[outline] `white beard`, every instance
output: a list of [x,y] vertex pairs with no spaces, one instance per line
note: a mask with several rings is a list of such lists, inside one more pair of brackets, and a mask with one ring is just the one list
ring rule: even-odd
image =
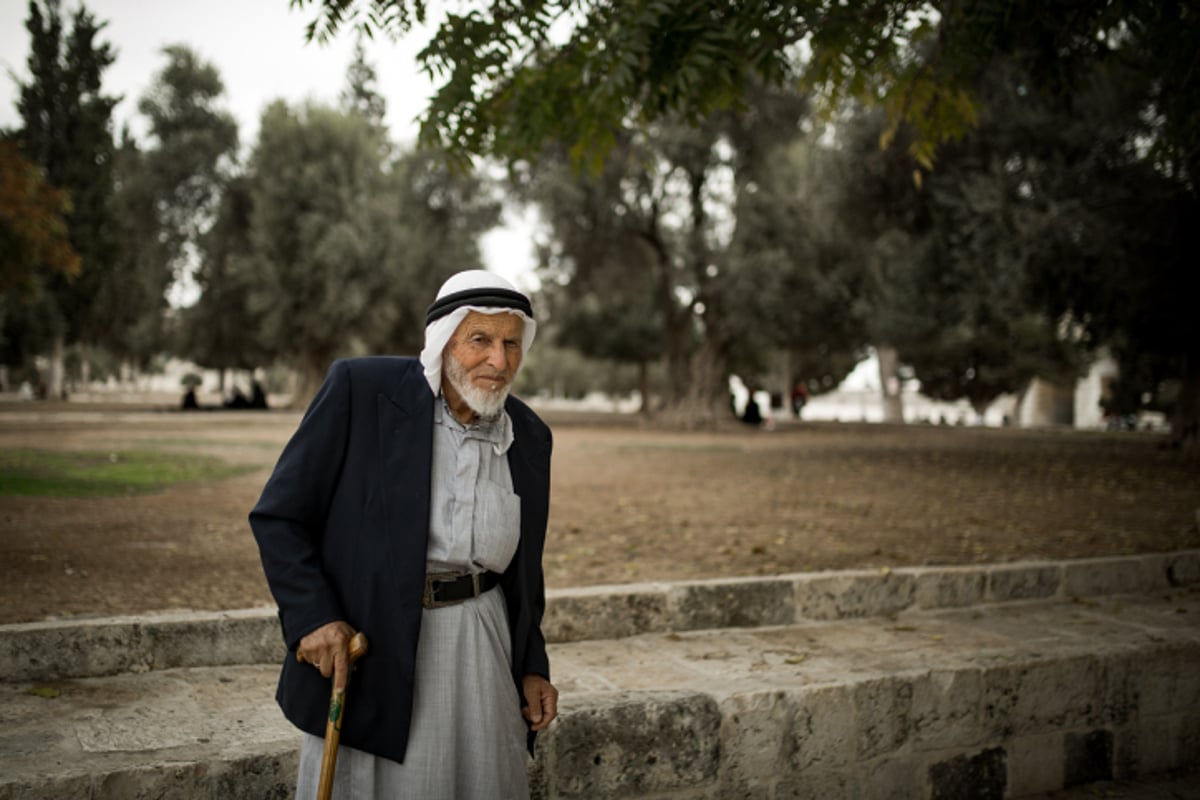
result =
[[503,388],[494,391],[480,388],[471,383],[465,367],[448,351],[443,358],[443,368],[446,378],[472,411],[482,418],[489,419],[498,417],[503,408],[510,391],[510,384],[506,384]]

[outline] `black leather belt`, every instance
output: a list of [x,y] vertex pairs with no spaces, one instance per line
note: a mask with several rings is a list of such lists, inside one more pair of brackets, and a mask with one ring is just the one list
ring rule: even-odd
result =
[[442,573],[426,574],[423,593],[423,606],[427,609],[439,608],[460,603],[478,596],[498,585],[500,580],[500,574],[490,571],[482,573],[459,574],[455,573]]

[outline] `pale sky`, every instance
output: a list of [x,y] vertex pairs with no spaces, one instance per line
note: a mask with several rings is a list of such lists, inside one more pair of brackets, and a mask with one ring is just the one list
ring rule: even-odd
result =
[[[145,132],[137,121],[136,103],[166,62],[160,50],[170,44],[185,44],[218,69],[226,88],[225,107],[237,118],[243,152],[256,141],[260,112],[275,98],[297,103],[307,99],[335,105],[354,49],[354,32],[344,32],[329,44],[305,43],[304,28],[316,15],[313,7],[293,11],[288,0],[87,0],[86,6],[98,20],[108,22],[99,37],[114,47],[117,59],[103,75],[105,93],[123,97],[114,112],[114,136],[128,123],[136,136]],[[365,43],[367,58],[377,72],[379,90],[387,100],[387,122],[395,141],[413,143],[417,133],[416,119],[434,88],[418,67],[414,56],[427,40],[427,33],[419,31],[399,41],[378,35]],[[0,0],[0,128],[18,126],[16,80],[27,80],[28,36],[24,25],[28,14],[28,0]],[[513,219],[484,239],[486,265],[526,288],[536,288],[531,269],[530,220]],[[68,27],[79,0],[63,0],[62,9]]]

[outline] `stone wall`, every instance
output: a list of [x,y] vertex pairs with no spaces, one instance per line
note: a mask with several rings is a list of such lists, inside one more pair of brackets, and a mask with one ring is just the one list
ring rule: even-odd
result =
[[[538,741],[538,758],[530,763],[533,795],[540,800],[583,798],[780,800],[784,798],[1015,798],[1102,779],[1139,777],[1200,764],[1200,551],[1056,562],[802,574],[772,577],[604,587],[549,592],[545,627],[563,700],[560,718]],[[99,692],[108,680],[138,701],[138,748],[107,741],[112,756],[84,749],[73,762],[41,774],[35,756],[30,775],[0,777],[0,798],[290,796],[297,741],[285,723],[257,742],[251,737],[234,753],[205,746],[154,751],[154,715],[178,726],[175,707],[157,712],[149,692],[129,688],[161,673],[164,693],[185,682],[211,692],[243,691],[262,721],[272,712],[273,667],[255,667],[245,688],[230,679],[231,665],[272,664],[284,655],[273,608],[214,614],[184,614],[0,626],[0,672],[12,738],[30,714],[15,710],[36,703],[22,687],[28,682],[85,681]],[[78,734],[42,726],[44,750],[56,739],[78,749]],[[62,711],[63,718],[102,722],[93,711]],[[224,721],[188,720],[201,731]]]

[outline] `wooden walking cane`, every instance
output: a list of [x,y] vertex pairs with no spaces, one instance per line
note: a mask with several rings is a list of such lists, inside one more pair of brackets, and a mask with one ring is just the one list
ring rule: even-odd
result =
[[[330,800],[335,769],[341,729],[345,713],[345,688],[339,690],[335,688],[332,693],[326,730],[317,797],[318,800]],[[349,682],[349,670],[359,658],[367,652],[368,644],[365,634],[358,632],[352,638],[348,646],[347,687]]]

